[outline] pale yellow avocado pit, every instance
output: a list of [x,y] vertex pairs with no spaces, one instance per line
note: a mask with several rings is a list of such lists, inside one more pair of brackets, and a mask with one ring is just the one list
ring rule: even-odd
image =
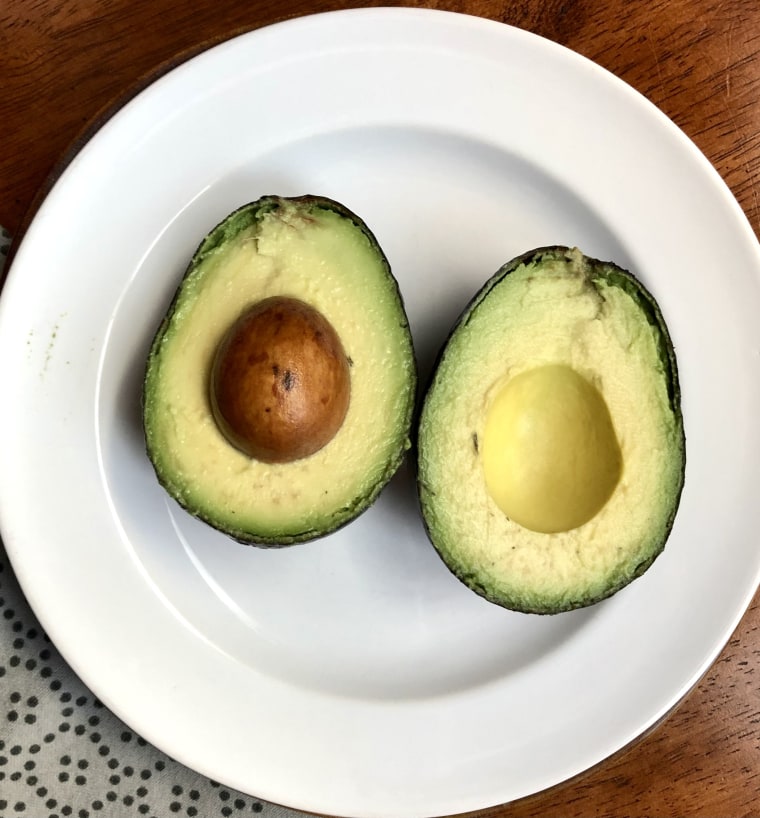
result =
[[488,492],[501,510],[516,523],[535,532],[553,533],[571,530],[591,520],[609,499],[620,477],[622,457],[607,405],[595,386],[569,366],[556,364],[532,368],[506,380],[494,397],[487,412],[481,448],[484,476]]

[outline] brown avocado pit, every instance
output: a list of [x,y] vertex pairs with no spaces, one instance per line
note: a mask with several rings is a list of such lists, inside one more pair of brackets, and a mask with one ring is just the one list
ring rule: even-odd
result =
[[302,300],[285,296],[274,296],[255,303],[227,331],[216,352],[210,379],[210,400],[216,424],[231,444],[254,459],[268,463],[289,463],[312,455],[329,443],[343,424],[349,405],[351,389],[349,362],[339,337],[330,323],[320,312]]

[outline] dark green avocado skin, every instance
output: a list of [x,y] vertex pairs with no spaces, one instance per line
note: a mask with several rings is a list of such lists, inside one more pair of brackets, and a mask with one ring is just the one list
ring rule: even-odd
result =
[[[590,270],[592,282],[604,281],[625,291],[639,306],[650,325],[654,327],[659,342],[658,353],[667,387],[669,402],[680,433],[679,456],[683,465],[675,502],[666,523],[666,533],[658,550],[651,553],[649,558],[637,565],[635,571],[610,587],[601,595],[574,600],[560,611],[551,606],[516,604],[512,601],[508,604],[481,582],[478,576],[460,571],[444,559],[438,548],[425,511],[426,497],[431,491],[420,476],[419,461],[420,422],[426,396],[433,389],[440,366],[446,355],[449,341],[459,329],[467,324],[478,306],[496,286],[514,271],[525,265],[539,265],[547,261],[565,261],[574,249],[563,245],[550,245],[525,252],[502,265],[469,300],[447,334],[437,354],[428,382],[424,385],[415,420],[413,446],[415,464],[418,506],[426,535],[448,569],[468,588],[491,603],[526,614],[553,615],[562,612],[588,607],[612,596],[647,571],[664,548],[674,523],[684,485],[686,464],[686,440],[681,405],[681,394],[675,350],[666,324],[656,299],[634,274],[612,262],[584,256],[584,261]],[[477,448],[477,439],[472,443]]]
[[[399,326],[411,337],[402,295],[387,258],[374,234],[363,220],[343,204],[324,196],[309,194],[295,197],[284,197],[277,195],[265,195],[254,201],[243,205],[228,215],[205,236],[193,254],[153,338],[145,367],[141,397],[141,408],[144,428],[146,419],[147,374],[159,351],[160,346],[182,293],[182,285],[189,274],[220,246],[230,241],[243,231],[258,224],[266,214],[288,205],[294,205],[303,211],[318,210],[330,211],[349,221],[362,232],[381,262],[394,293],[400,318]],[[146,451],[160,485],[187,512],[240,544],[266,548],[278,548],[311,541],[332,534],[349,524],[372,505],[399,468],[411,447],[412,425],[415,411],[418,374],[416,359],[412,359],[410,398],[403,417],[397,419],[408,432],[392,457],[388,460],[384,472],[367,493],[354,499],[353,503],[341,509],[338,517],[328,525],[318,528],[306,528],[294,533],[278,533],[273,535],[226,527],[222,529],[212,517],[186,501],[165,478],[156,466],[155,453],[146,434]]]

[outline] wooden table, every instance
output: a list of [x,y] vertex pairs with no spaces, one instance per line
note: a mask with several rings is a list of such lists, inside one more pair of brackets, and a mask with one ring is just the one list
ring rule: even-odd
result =
[[[261,0],[254,4],[220,0],[3,0],[0,10],[0,116],[3,143],[0,152],[0,224],[20,235],[37,199],[88,126],[149,79],[205,45],[284,18],[343,7],[334,0]],[[472,13],[526,28],[572,48],[617,74],[651,99],[689,135],[716,166],[746,212],[756,233],[760,230],[760,5],[753,0],[545,0],[457,0],[431,2],[415,5]],[[760,816],[760,600],[756,600],[714,666],[676,711],[645,738],[575,781],[520,802],[482,812],[481,816]]]

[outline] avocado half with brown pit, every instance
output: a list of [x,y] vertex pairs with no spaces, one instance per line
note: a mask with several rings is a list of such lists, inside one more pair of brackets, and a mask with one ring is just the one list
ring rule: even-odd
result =
[[285,198],[268,195],[235,211],[209,233],[194,255],[170,307],[157,332],[148,357],[143,392],[143,420],[148,454],[161,484],[190,513],[240,542],[270,546],[285,545],[324,536],[351,521],[372,503],[400,465],[408,448],[416,386],[416,368],[410,331],[398,285],[376,239],[363,221],[341,204],[322,197]]
[[675,352],[663,316],[653,296],[634,275],[614,264],[588,258],[576,249],[553,247],[532,251],[504,265],[484,286],[458,320],[441,354],[423,404],[418,431],[418,484],[421,507],[429,537],[448,567],[468,586],[494,603],[519,611],[546,614],[587,606],[611,595],[645,572],[666,544],[678,507],[685,475],[685,441]]

